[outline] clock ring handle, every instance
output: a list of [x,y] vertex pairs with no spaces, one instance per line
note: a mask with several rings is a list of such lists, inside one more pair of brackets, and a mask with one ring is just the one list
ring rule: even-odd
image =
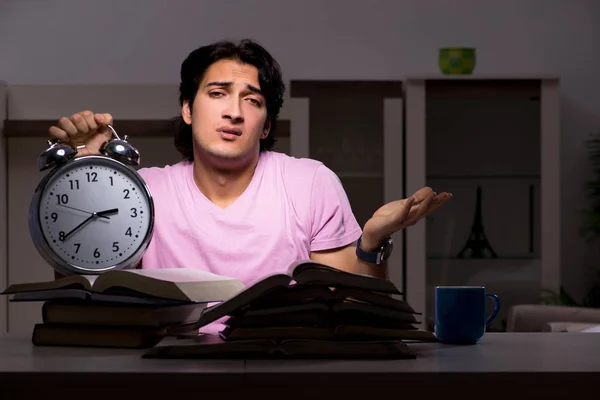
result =
[[106,126],[112,131],[114,138],[102,144],[100,148],[100,153],[130,166],[140,166],[140,155],[138,150],[133,145],[128,142],[127,134],[121,139],[114,128],[110,125]]
[[[111,130],[111,131],[117,140],[121,140],[115,129],[110,124],[106,126]],[[125,136],[124,139],[127,140],[127,136]]]

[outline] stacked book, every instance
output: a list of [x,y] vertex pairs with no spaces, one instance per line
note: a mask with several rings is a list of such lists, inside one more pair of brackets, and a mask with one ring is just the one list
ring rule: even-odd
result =
[[41,301],[41,321],[33,326],[32,341],[35,346],[75,346],[129,348],[150,348],[166,337],[193,332],[203,311],[210,303],[225,301],[245,288],[239,280],[220,276],[198,270],[175,268],[174,269],[109,271],[99,275],[74,275],[52,281],[12,284],[2,294],[11,295],[10,302]]
[[32,340],[33,344],[39,346],[48,345],[104,347],[123,348],[148,348],[153,346],[166,336],[185,333],[191,329],[205,306],[204,304],[158,305],[149,305],[101,302],[86,302],[63,300],[45,302],[42,307],[42,322],[34,325]]
[[436,341],[435,335],[429,331],[419,329],[418,313],[406,302],[398,298],[401,294],[391,281],[370,276],[349,273],[310,261],[299,261],[290,266],[287,274],[279,274],[266,277],[224,302],[205,308],[202,312],[195,327],[200,328],[218,320],[224,320],[224,329],[217,335],[187,335],[165,338],[143,355],[147,358],[268,358],[275,357],[310,358],[416,358],[415,354],[408,346],[408,341]]

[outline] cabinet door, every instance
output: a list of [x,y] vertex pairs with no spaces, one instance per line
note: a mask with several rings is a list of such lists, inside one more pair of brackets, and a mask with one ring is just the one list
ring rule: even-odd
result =
[[[537,79],[506,80],[461,78],[407,80],[407,180],[409,191],[427,185],[435,190],[453,192],[454,199],[407,234],[409,298],[414,300],[414,305],[424,308],[429,329],[433,324],[435,286],[482,286],[500,296],[503,307],[490,329],[503,331],[507,314],[513,304],[538,303],[543,289],[554,289],[558,279],[558,208],[553,204],[559,196],[558,170],[551,160],[558,164],[557,119],[547,117],[558,111],[555,107],[543,106],[549,97],[543,93],[544,81]],[[483,247],[483,252],[472,251]]]
[[[6,139],[4,135],[4,121],[7,117],[6,109],[7,93],[7,86],[5,82],[0,81],[0,189],[0,218],[0,288],[5,289],[7,282],[7,238],[7,208],[8,194],[5,189],[7,188],[7,156]],[[7,323],[7,301],[6,296],[0,296],[0,334],[6,333],[8,328]]]
[[[375,211],[385,203],[405,197],[403,177],[403,141],[402,132],[403,116],[402,87],[401,82],[326,81],[292,81],[289,115],[291,122],[290,154],[296,157],[308,157],[321,161],[338,175],[344,187],[357,220],[362,227]],[[404,290],[403,231],[394,235],[394,252],[388,263],[390,280],[402,291]]]

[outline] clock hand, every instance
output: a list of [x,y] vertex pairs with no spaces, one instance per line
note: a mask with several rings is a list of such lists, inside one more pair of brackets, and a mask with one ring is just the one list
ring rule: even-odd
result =
[[[69,206],[65,206],[67,205],[60,204],[61,207],[63,207],[71,209],[82,212],[88,214],[92,215],[94,213],[90,212],[76,208]],[[110,217],[104,215],[100,215],[101,218],[110,219]]]
[[118,208],[114,208],[112,209],[108,209],[103,211],[91,213],[91,215],[66,234],[63,238],[63,242],[64,241],[73,233],[93,219],[95,219],[101,217],[109,218],[110,217],[105,217],[106,214],[115,214],[119,212]]
[[93,214],[95,214],[99,217],[110,218],[105,216],[107,215],[114,214],[118,214],[119,210],[118,208],[112,208],[114,209],[109,209],[102,211],[100,211]]
[[63,241],[65,241],[69,236],[80,228],[87,223],[93,219],[96,218],[96,214],[94,213],[91,215],[66,234],[65,235],[63,238]]

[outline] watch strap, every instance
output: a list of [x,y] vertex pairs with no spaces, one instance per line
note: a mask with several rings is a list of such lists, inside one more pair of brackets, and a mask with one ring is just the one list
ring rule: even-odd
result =
[[375,251],[368,252],[361,248],[362,236],[357,240],[356,251],[356,255],[359,260],[369,263],[376,264],[381,264],[384,260],[385,248],[384,250],[385,245],[389,245],[391,239],[389,238],[383,242],[381,246]]

